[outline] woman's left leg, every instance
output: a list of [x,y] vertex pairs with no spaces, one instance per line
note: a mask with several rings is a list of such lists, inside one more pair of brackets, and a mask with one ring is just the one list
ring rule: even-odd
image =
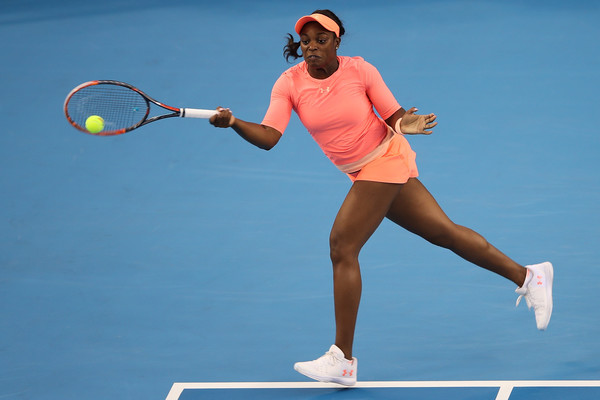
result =
[[549,323],[553,308],[552,292],[553,280],[553,265],[548,262],[523,267],[501,252],[489,243],[482,236],[470,229],[453,223],[445,214],[432,196],[417,178],[412,178],[402,186],[387,215],[389,219],[408,230],[424,238],[432,243],[449,249],[468,261],[498,274],[512,281],[519,287],[516,291],[520,296],[517,302],[517,306],[521,298],[525,297],[528,306],[534,309],[537,327],[541,330],[545,330]]
[[466,260],[500,275],[512,281],[520,287],[525,281],[527,269],[517,263],[493,246],[484,238],[473,230],[453,223],[447,216],[430,193],[417,178],[411,178],[407,183],[403,185],[387,214],[387,218],[408,230],[420,236],[434,244],[449,249]]

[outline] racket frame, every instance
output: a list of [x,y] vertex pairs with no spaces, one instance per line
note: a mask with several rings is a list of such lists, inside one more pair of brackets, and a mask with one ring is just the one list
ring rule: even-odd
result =
[[[124,82],[113,80],[93,80],[81,84],[75,87],[67,96],[64,103],[64,112],[66,117],[70,124],[80,131],[97,136],[110,136],[117,135],[129,132],[142,126],[158,120],[174,117],[201,118],[209,118],[218,112],[214,110],[210,110],[187,108],[179,108],[170,106],[156,100],[144,92],[130,84]],[[129,127],[110,131],[102,131],[98,133],[91,133],[85,127],[81,126],[72,119],[68,112],[69,102],[75,93],[84,88],[96,85],[102,85],[104,84],[121,86],[132,90],[138,93],[146,102],[146,112],[142,119],[137,123]],[[159,115],[149,118],[150,110],[150,103],[172,112],[165,114]]]

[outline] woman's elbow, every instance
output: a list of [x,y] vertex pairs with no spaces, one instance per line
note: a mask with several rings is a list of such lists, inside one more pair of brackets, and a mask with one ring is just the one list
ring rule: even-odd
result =
[[280,132],[272,128],[269,128],[269,133],[271,134],[269,138],[270,139],[266,141],[259,147],[262,149],[268,151],[272,149],[276,146],[280,139],[282,135]]

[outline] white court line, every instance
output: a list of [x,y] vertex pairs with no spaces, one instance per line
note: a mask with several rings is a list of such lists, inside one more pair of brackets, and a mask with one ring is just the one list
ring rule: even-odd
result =
[[507,384],[501,386],[495,400],[508,400],[512,392],[512,390],[514,386]]
[[[550,381],[359,381],[353,388],[428,388],[477,387],[496,387],[500,389],[495,400],[508,400],[514,387],[600,387],[600,380],[554,380]],[[200,382],[196,383],[174,383],[168,395],[165,400],[178,400],[183,390],[188,389],[283,389],[330,388],[347,388],[336,384],[316,382]]]

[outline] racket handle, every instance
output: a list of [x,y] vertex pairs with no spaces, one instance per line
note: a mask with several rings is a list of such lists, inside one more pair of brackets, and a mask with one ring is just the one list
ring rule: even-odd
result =
[[180,117],[189,118],[200,118],[207,119],[218,113],[216,110],[197,109],[189,108],[182,108],[180,111]]

